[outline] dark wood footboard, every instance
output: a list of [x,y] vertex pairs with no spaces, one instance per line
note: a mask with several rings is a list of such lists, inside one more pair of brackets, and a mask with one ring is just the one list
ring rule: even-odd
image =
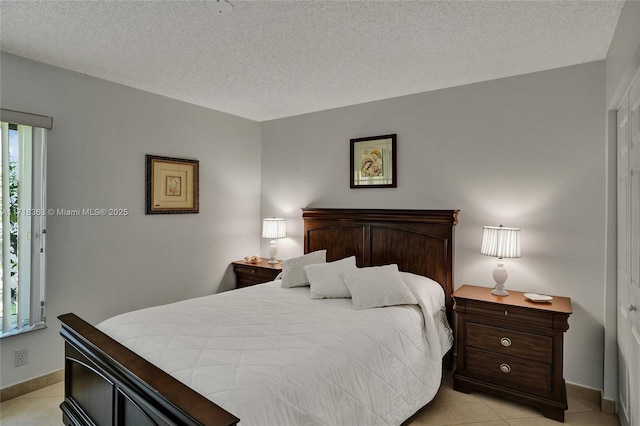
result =
[[239,419],[115,341],[74,314],[66,314],[57,318],[62,322],[61,334],[65,341],[65,398],[61,406],[64,425],[107,425],[111,426],[182,425],[206,425],[225,426],[238,424]]

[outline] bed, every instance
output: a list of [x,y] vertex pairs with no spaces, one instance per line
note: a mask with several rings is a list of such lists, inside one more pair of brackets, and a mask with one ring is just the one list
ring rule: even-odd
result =
[[[171,425],[400,424],[436,395],[443,364],[450,364],[451,336],[445,333],[452,314],[453,260],[454,227],[457,222],[457,211],[332,209],[303,209],[305,257],[323,251],[329,264],[353,257],[359,272],[375,272],[394,263],[416,298],[417,304],[368,309],[353,309],[357,298],[310,299],[310,287],[283,288],[280,280],[242,289],[123,314],[94,327],[73,314],[60,315],[65,346],[65,398],[61,406],[65,425]],[[425,332],[435,332],[435,337],[426,338]]]

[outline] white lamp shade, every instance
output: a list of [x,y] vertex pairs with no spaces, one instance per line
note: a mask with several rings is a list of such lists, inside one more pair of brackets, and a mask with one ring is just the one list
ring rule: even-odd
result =
[[262,238],[275,239],[286,238],[286,220],[282,218],[264,218],[263,221],[262,234]]
[[497,227],[489,226],[484,226],[483,238],[480,253],[484,255],[502,258],[517,258],[521,257],[520,240],[520,228],[509,228],[501,226]]

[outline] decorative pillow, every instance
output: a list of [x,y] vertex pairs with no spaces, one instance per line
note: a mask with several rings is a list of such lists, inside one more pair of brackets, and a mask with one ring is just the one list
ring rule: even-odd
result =
[[407,304],[418,304],[417,299],[402,279],[396,264],[364,268],[357,269],[344,275],[343,279],[352,296],[352,307],[355,309],[364,309],[387,306]]
[[333,298],[348,298],[352,296],[344,283],[341,275],[346,274],[356,269],[356,263],[355,256],[351,256],[337,261],[327,263],[310,265],[304,266],[310,285],[310,296],[312,299]]
[[324,263],[326,262],[326,250],[319,250],[299,257],[288,259],[282,262],[282,270],[281,287],[286,288],[305,286],[309,285],[308,279],[304,269],[304,266],[313,264]]

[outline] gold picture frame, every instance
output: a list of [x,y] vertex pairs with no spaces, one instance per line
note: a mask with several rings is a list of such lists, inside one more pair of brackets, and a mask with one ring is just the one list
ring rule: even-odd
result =
[[397,169],[396,165],[397,149],[396,143],[397,137],[396,133],[387,135],[359,138],[350,140],[350,188],[393,188],[397,187]]
[[199,213],[199,160],[193,160],[158,156],[146,154],[146,209],[145,214],[166,214]]

